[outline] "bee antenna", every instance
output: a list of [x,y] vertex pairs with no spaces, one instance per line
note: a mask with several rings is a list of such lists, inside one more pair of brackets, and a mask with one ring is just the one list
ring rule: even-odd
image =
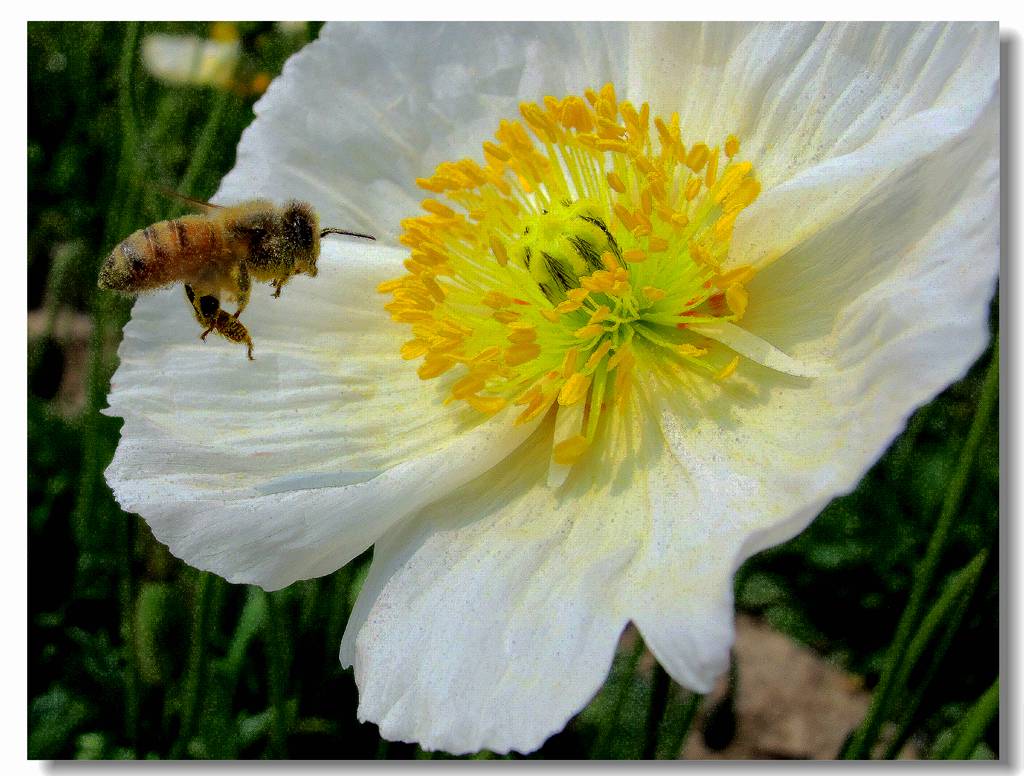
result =
[[335,228],[326,228],[320,231],[320,237],[322,238],[329,234],[336,234],[357,237],[372,240],[376,239],[371,235],[342,230]]

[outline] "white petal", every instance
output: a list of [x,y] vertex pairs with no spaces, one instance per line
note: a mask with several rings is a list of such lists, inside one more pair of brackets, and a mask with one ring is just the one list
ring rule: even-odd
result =
[[594,695],[605,678],[626,617],[614,599],[639,548],[635,537],[644,515],[606,512],[607,503],[585,495],[586,487],[573,486],[576,470],[566,484],[567,494],[542,486],[547,469],[553,423],[549,423],[500,467],[397,529],[376,543],[373,566],[349,622],[341,652],[343,665],[353,664],[360,691],[359,718],[377,723],[384,738],[419,742],[424,748],[463,753],[480,750],[530,752],[556,731]]
[[[677,538],[667,539],[665,545],[680,548],[668,554],[660,585],[651,585],[652,601],[634,617],[649,645],[677,681],[699,690],[706,689],[716,670],[725,667],[732,629],[728,613],[732,571],[750,555],[788,539],[804,528],[834,496],[850,491],[903,427],[910,413],[964,373],[988,342],[987,320],[996,267],[997,164],[982,164],[959,205],[922,235],[911,235],[909,246],[892,245],[900,254],[899,270],[837,309],[828,305],[830,286],[803,290],[804,310],[811,310],[811,296],[818,300],[818,316],[799,316],[791,331],[786,329],[784,299],[773,334],[815,359],[832,358],[832,366],[811,380],[795,380],[747,361],[717,399],[695,406],[676,399],[663,410],[664,437],[692,485],[692,491],[667,500],[678,507]],[[715,573],[704,572],[696,589],[692,571],[679,561],[690,544],[691,522],[722,534],[705,542],[706,551],[726,555]],[[813,340],[807,337],[818,327],[823,333]],[[698,640],[694,633],[718,633]]]
[[474,411],[440,406],[440,387],[417,378],[415,364],[402,361],[397,352],[407,332],[389,320],[375,285],[400,272],[401,252],[374,246],[347,253],[342,245],[325,246],[317,279],[294,279],[276,301],[261,286],[243,316],[255,342],[255,361],[247,361],[244,347],[222,341],[199,342],[196,322],[180,288],[140,298],[126,327],[107,413],[125,417],[122,439],[106,477],[123,508],[143,515],[159,539],[189,563],[233,580],[275,588],[338,568],[373,542],[389,525],[502,459],[529,432],[498,420],[469,431],[482,417]]
[[622,25],[570,24],[508,24],[363,23],[327,25],[320,38],[293,57],[256,106],[257,119],[243,135],[235,169],[225,178],[214,200],[228,202],[266,196],[278,201],[292,196],[313,203],[326,224],[373,233],[380,239],[397,240],[401,219],[416,214],[424,192],[415,186],[415,178],[430,175],[439,162],[471,155],[481,158],[481,143],[492,136],[500,118],[516,117],[521,99],[538,100],[546,94],[580,93],[586,87],[601,84],[624,72],[626,28]]
[[869,196],[929,159],[947,152],[969,132],[996,95],[998,76],[998,25],[837,24],[739,25],[712,24],[701,27],[662,25],[636,32],[647,44],[634,47],[630,87],[639,97],[646,91],[658,111],[681,110],[685,136],[717,144],[731,131],[742,137],[741,157],[753,162],[765,190],[738,220],[730,256],[739,263],[767,264],[836,219],[855,211]]

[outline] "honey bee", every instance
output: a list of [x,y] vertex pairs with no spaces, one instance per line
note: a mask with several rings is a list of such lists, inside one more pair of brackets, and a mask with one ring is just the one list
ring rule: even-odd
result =
[[[331,233],[374,240],[370,235],[319,226],[318,216],[309,204],[293,200],[279,207],[266,200],[253,200],[229,207],[188,200],[206,212],[162,221],[133,233],[113,249],[100,268],[98,287],[130,294],[149,291],[182,282],[195,317],[204,330],[200,336],[203,341],[212,330],[234,343],[246,344],[248,358],[252,360],[253,343],[248,331],[238,318],[249,302],[252,282],[270,282],[278,298],[285,284],[296,274],[316,277],[321,238]],[[237,303],[236,312],[229,314],[221,308],[222,300]]]

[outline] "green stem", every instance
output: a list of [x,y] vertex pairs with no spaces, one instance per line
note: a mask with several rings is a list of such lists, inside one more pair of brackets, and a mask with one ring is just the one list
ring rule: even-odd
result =
[[[896,696],[906,698],[902,715],[897,724],[897,730],[886,748],[883,759],[895,759],[909,737],[914,720],[922,699],[937,672],[948,649],[962,622],[978,584],[988,557],[988,550],[983,550],[971,563],[955,575],[953,581],[947,586],[939,600],[928,613],[909,648],[906,666],[897,684],[901,691]],[[911,694],[904,692],[911,669],[921,657],[935,633],[941,626],[944,630],[938,644],[931,651],[928,663],[920,682]]]
[[659,735],[668,705],[669,696],[671,687],[671,679],[663,667],[656,660],[652,681],[652,690],[642,759],[657,759]]
[[976,747],[999,709],[999,679],[997,678],[987,691],[981,696],[968,713],[962,732],[956,741],[942,759],[965,760],[970,759]]
[[901,671],[901,662],[920,616],[921,611],[964,494],[980,442],[998,398],[999,380],[999,343],[997,334],[974,418],[955,470],[946,491],[941,511],[924,557],[915,571],[910,596],[897,627],[896,634],[888,652],[885,665],[866,717],[850,739],[842,754],[844,759],[868,759],[883,722],[889,718],[895,680]]
[[273,714],[271,730],[271,752],[275,759],[287,759],[287,712],[285,704],[285,693],[288,677],[285,634],[287,630],[285,622],[285,615],[280,599],[281,594],[266,593],[269,613],[266,641],[269,667],[269,698]]
[[613,706],[607,719],[601,730],[593,751],[600,757],[606,759],[610,757],[610,744],[613,736],[619,732],[619,721],[634,679],[639,662],[645,650],[645,645],[642,638],[636,633],[636,642],[632,651],[626,660],[626,665],[617,683],[617,692]]
[[179,759],[187,753],[188,744],[194,731],[197,713],[200,706],[205,685],[206,669],[206,635],[212,596],[214,588],[209,574],[200,572],[196,583],[196,609],[194,613],[191,634],[189,658],[182,701],[181,723],[179,735],[171,754],[172,759]]
[[213,101],[213,105],[208,118],[191,153],[191,158],[189,164],[178,185],[178,192],[187,196],[193,196],[195,192],[193,191],[199,176],[204,169],[211,151],[215,148],[221,123],[232,97],[228,92],[218,91]]

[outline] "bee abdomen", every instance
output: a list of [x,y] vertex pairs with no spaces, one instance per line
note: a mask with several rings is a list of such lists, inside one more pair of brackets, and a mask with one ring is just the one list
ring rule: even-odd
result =
[[203,217],[187,217],[160,222],[135,232],[115,247],[100,269],[99,287],[132,293],[169,285],[184,279],[200,275],[209,264],[222,262],[231,251],[217,226]]

